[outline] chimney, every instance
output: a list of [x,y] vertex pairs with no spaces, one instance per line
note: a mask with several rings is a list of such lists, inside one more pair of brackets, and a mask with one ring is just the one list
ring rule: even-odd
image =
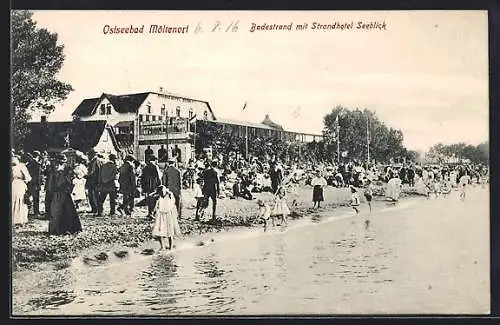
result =
[[159,93],[162,94],[164,93],[164,88],[163,87],[159,87]]

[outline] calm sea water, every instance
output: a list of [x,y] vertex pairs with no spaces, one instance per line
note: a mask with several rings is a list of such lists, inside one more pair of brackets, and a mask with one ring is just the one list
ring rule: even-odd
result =
[[[402,247],[413,245],[409,236],[402,238],[401,233],[409,233],[415,219],[435,212],[438,207],[444,213],[454,214],[455,210],[470,214],[477,210],[477,204],[486,204],[488,197],[482,192],[468,203],[450,212],[449,204],[457,204],[456,198],[448,198],[441,201],[413,200],[402,202],[398,207],[386,206],[372,215],[370,228],[365,227],[364,216],[356,216],[351,212],[314,214],[285,228],[278,227],[266,233],[261,229],[220,237],[209,245],[201,247],[180,245],[177,251],[149,256],[132,254],[123,261],[109,260],[105,266],[90,267],[79,263],[61,272],[57,281],[30,297],[29,301],[18,308],[22,313],[70,315],[199,315],[320,314],[396,312],[437,312],[458,296],[447,288],[431,290],[430,280],[448,274],[439,275],[426,265],[427,279],[421,273],[409,276],[415,268],[423,267],[421,262],[414,266],[408,265],[412,260],[408,255],[411,250]],[[477,281],[469,278],[477,290],[486,292],[470,303],[464,302],[464,308],[489,308],[489,299],[488,264],[477,275]],[[479,248],[471,253],[476,262],[487,264],[488,247],[484,246],[484,252]],[[474,242],[478,245],[488,244],[488,239]],[[479,209],[481,213],[487,211],[487,207]],[[440,263],[438,258],[429,263]],[[436,270],[444,267],[436,264]],[[425,261],[425,250],[421,258]],[[465,257],[456,258],[462,262]]]

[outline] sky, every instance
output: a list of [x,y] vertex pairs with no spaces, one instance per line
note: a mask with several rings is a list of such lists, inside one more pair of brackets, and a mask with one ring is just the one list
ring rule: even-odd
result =
[[[58,34],[60,43],[64,44],[65,61],[58,78],[69,83],[76,89],[52,113],[48,120],[68,120],[76,106],[85,98],[98,97],[104,92],[118,95],[157,90],[161,87],[172,93],[209,102],[216,117],[261,122],[266,114],[286,129],[320,134],[323,128],[323,117],[339,104],[349,108],[367,108],[376,112],[377,116],[389,126],[403,131],[406,148],[424,151],[437,142],[448,143],[464,142],[475,145],[489,138],[488,65],[488,35],[486,11],[264,11],[57,11],[35,11],[33,19],[42,27]],[[151,24],[174,26],[190,26],[185,34],[149,34]],[[104,25],[123,27],[144,25],[144,34],[104,34]],[[323,24],[354,23],[354,29],[334,30],[311,30],[313,22]],[[292,30],[270,30],[250,32],[251,23],[292,25]],[[356,29],[358,22],[385,24],[385,29]],[[308,22],[308,29],[299,31],[294,26]],[[224,30],[236,22],[239,30],[233,32]],[[221,30],[211,31],[219,21]],[[195,33],[196,26],[201,26],[203,32]]]

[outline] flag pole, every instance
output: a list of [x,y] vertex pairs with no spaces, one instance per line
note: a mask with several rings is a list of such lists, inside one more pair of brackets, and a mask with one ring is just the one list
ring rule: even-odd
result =
[[367,116],[367,166],[369,166],[370,162],[370,140],[369,123],[369,116]]
[[340,131],[339,120],[340,110],[339,112],[336,119],[337,121],[336,125],[337,139],[337,162],[339,166],[340,164]]

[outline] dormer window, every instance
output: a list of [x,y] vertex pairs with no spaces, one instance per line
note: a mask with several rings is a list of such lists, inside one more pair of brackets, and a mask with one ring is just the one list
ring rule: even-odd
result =
[[180,113],[181,111],[179,105],[176,109],[176,117],[180,117]]
[[151,114],[151,104],[149,101],[147,104],[147,113],[150,114]]
[[107,104],[106,107],[106,114],[109,115],[111,114],[111,109],[112,105],[111,104]]
[[106,106],[105,104],[101,104],[100,107],[100,115],[105,115],[106,113]]

